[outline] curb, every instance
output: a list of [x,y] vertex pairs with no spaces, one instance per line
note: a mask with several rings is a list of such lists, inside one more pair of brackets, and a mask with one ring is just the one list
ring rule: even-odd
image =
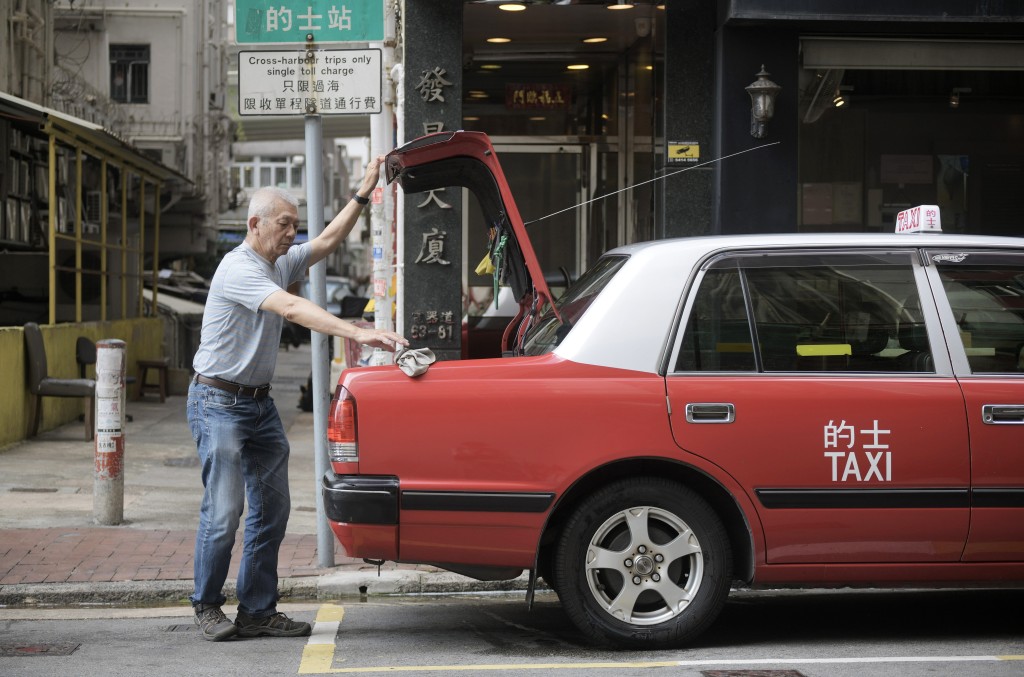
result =
[[[379,572],[340,572],[318,576],[283,578],[278,581],[282,601],[324,600],[394,595],[421,595],[527,591],[529,580],[526,572],[516,579],[499,581],[481,581],[446,572],[428,572],[413,570],[389,570]],[[189,579],[168,581],[134,581],[99,583],[20,584],[0,586],[0,607],[42,607],[103,606],[120,607],[188,605],[194,582]],[[225,586],[224,593],[233,600],[235,584],[229,581]]]

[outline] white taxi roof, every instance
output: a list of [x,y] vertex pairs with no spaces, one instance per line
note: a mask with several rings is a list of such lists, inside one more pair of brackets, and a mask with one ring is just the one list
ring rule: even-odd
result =
[[916,233],[912,235],[889,233],[792,233],[690,237],[633,244],[611,250],[605,255],[624,255],[630,257],[554,352],[558,355],[576,362],[653,373],[657,373],[682,293],[696,265],[707,257],[718,252],[773,249],[913,248],[967,249],[998,247],[1024,249],[1024,238],[1015,238],[944,233]]

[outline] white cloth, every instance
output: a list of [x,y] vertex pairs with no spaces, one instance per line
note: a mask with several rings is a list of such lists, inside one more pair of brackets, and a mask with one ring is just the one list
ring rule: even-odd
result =
[[411,349],[402,347],[395,353],[395,362],[399,367],[407,376],[414,377],[419,376],[427,371],[428,367],[436,361],[434,353],[428,348]]

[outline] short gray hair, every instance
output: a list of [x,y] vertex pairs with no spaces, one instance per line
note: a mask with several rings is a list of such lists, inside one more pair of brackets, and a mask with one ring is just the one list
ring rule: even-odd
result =
[[273,210],[276,201],[281,200],[297,208],[300,200],[287,190],[274,186],[265,186],[256,190],[250,198],[247,220],[255,216],[262,220],[272,218]]

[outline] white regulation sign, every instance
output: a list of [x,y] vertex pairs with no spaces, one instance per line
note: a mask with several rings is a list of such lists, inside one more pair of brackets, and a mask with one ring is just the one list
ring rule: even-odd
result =
[[238,111],[241,116],[296,115],[316,114],[325,115],[364,115],[382,112],[382,62],[380,49],[332,50],[239,51],[238,88]]

